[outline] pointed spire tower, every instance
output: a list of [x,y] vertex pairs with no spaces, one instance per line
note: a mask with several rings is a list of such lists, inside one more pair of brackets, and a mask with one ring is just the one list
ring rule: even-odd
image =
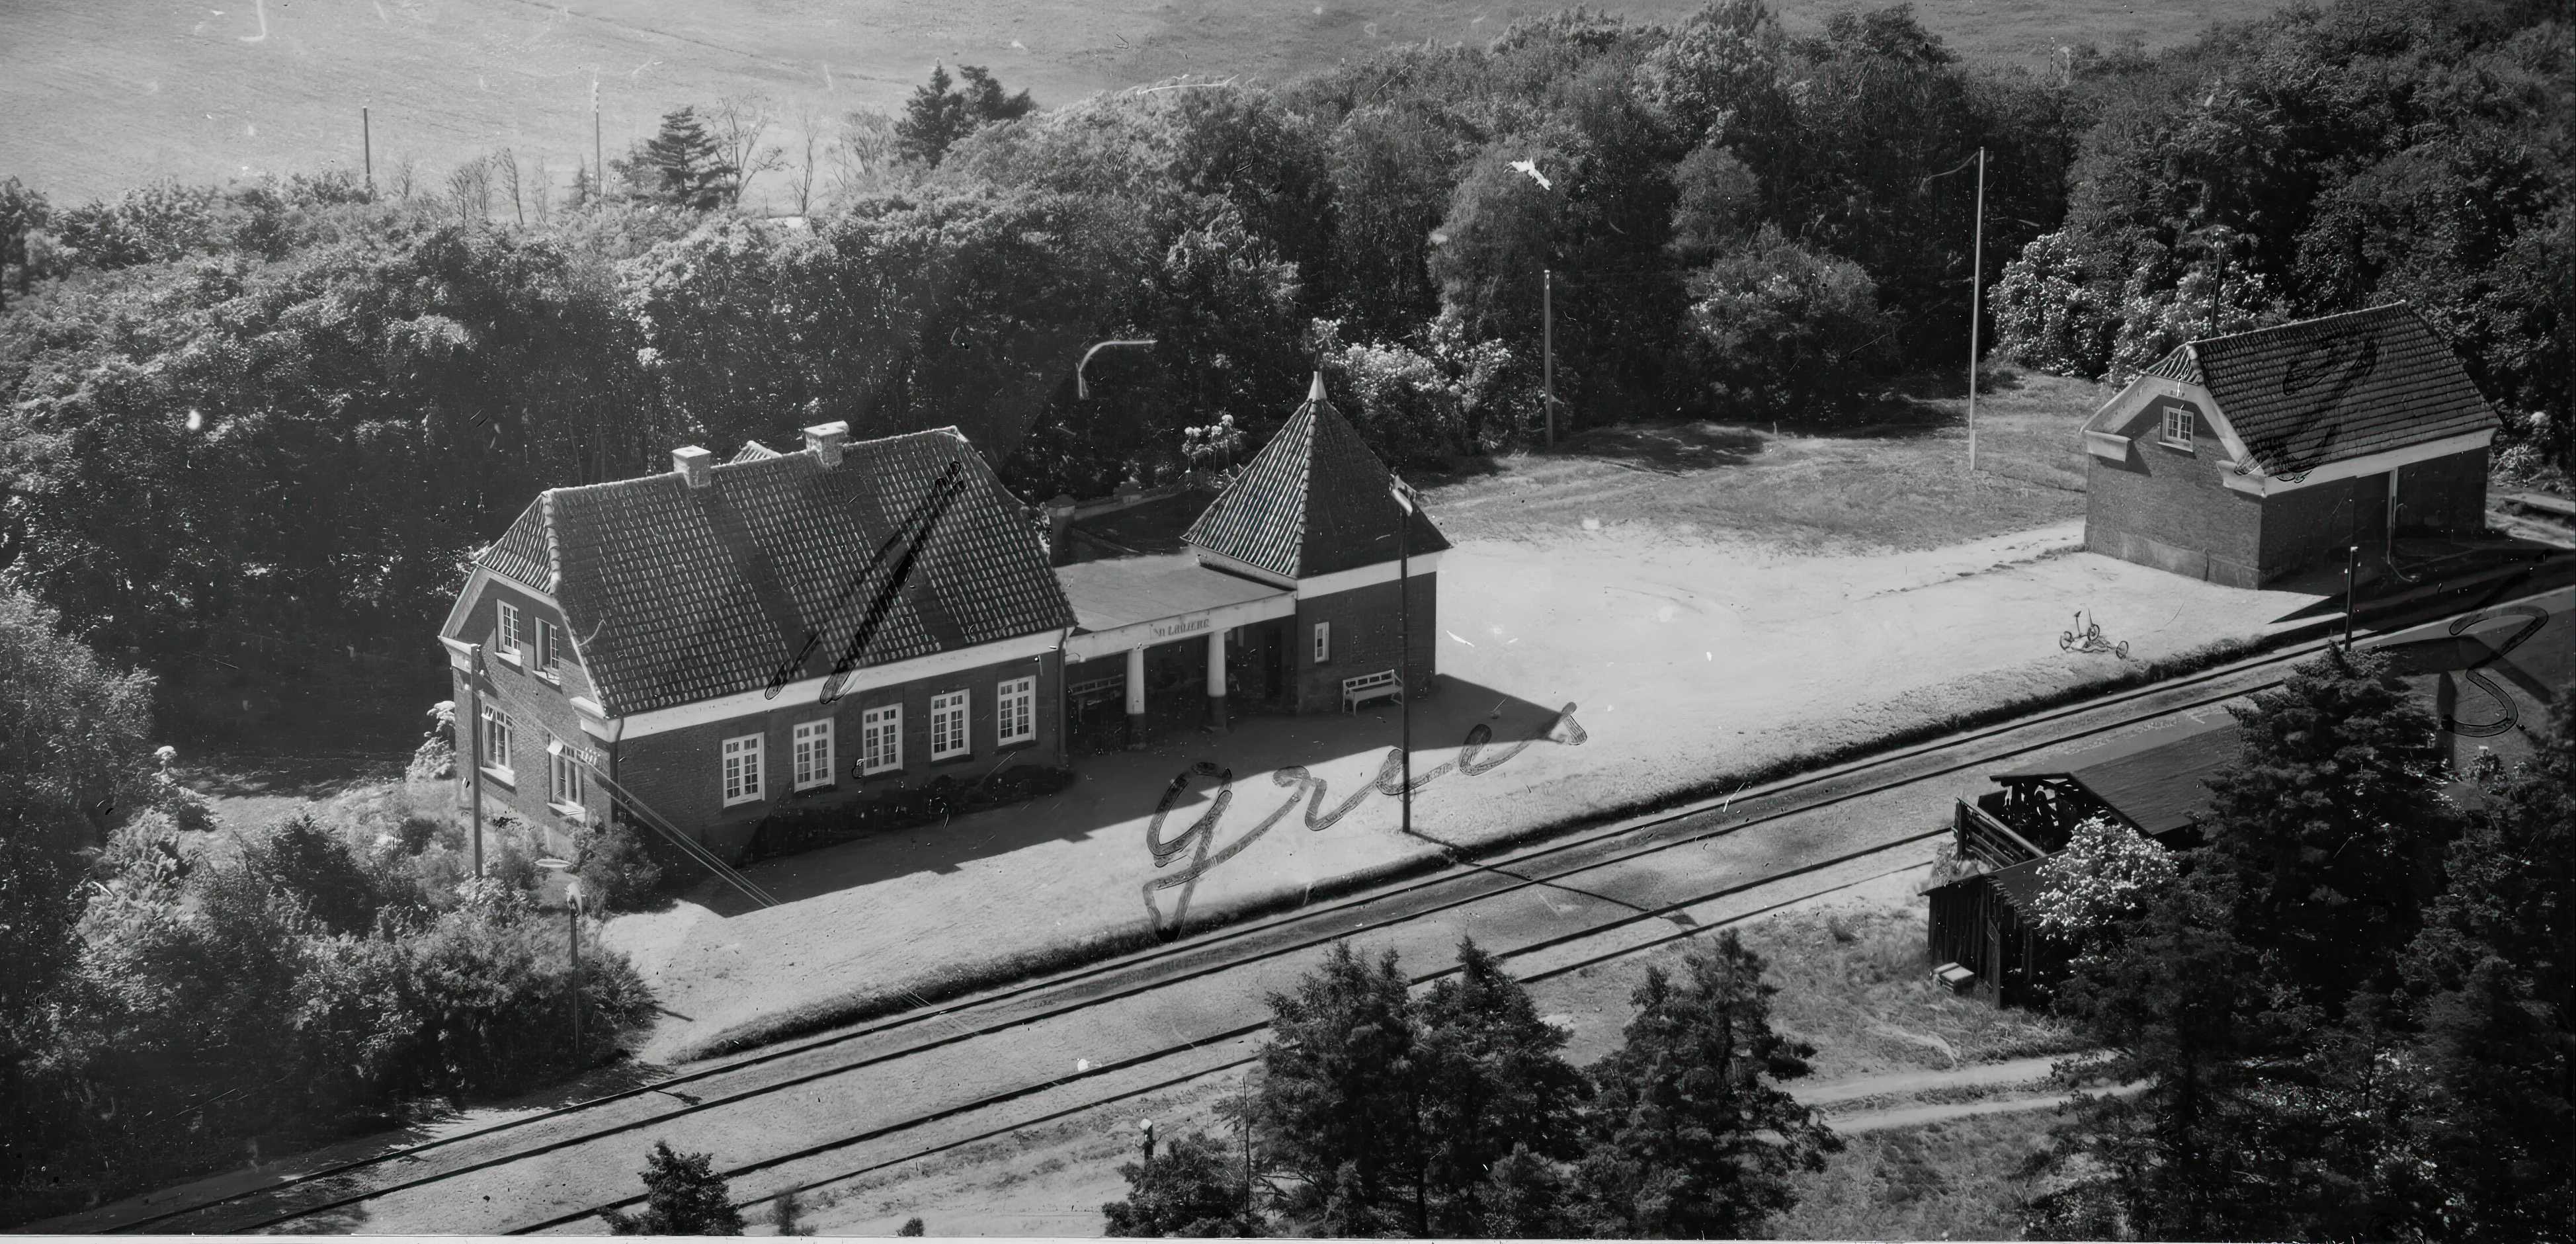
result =
[[1322,376],[1317,372],[1305,402],[1186,533],[1185,540],[1203,563],[1291,586],[1300,580],[1397,561],[1397,524],[1410,521],[1410,552],[1417,560],[1451,545],[1418,508],[1409,518],[1390,490],[1390,471],[1327,399]]

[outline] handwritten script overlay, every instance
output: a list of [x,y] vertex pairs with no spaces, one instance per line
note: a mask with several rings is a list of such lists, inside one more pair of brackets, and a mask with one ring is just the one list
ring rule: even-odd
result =
[[[1174,777],[1160,799],[1148,827],[1147,846],[1158,871],[1187,854],[1191,858],[1179,872],[1145,881],[1141,892],[1156,934],[1166,941],[1177,937],[1199,878],[1240,853],[1284,819],[1305,799],[1304,824],[1310,832],[1331,828],[1373,792],[1396,798],[1404,793],[1401,750],[1390,747],[1376,777],[1326,812],[1328,784],[1301,766],[1282,767],[1271,775],[1276,786],[1292,788],[1288,799],[1242,835],[1220,849],[1213,848],[1217,829],[1233,800],[1232,771],[1202,760]],[[1454,770],[1471,778],[1494,770],[1540,740],[1579,747],[1589,736],[1573,716],[1578,705],[1570,703],[1525,738],[1492,757],[1481,754],[1494,738],[1491,727],[1480,722],[1469,730],[1455,759],[1417,775],[1410,785],[1414,792]],[[1178,836],[1166,842],[1162,832],[1173,808],[1195,777],[1216,778],[1219,788],[1207,811]],[[1155,898],[1157,890],[1181,890],[1167,923]]]

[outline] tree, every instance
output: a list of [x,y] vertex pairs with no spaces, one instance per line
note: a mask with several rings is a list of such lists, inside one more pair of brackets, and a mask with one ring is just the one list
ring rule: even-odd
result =
[[1687,955],[1679,984],[1659,967],[1650,969],[1631,997],[1637,1010],[1624,1032],[1624,1044],[1590,1070],[1596,1085],[1589,1149],[1577,1169],[1587,1214],[1601,1234],[1618,1236],[1743,1237],[1792,1201],[1791,1172],[1822,1170],[1825,1155],[1839,1151],[1842,1142],[1774,1081],[1805,1076],[1812,1047],[1776,1034],[1769,1024],[1768,1000],[1778,989],[1761,980],[1761,960],[1727,929],[1716,943]]
[[739,1211],[730,1204],[727,1179],[712,1170],[711,1153],[680,1154],[665,1141],[656,1141],[641,1176],[647,1188],[646,1208],[633,1216],[613,1210],[602,1213],[615,1235],[742,1235],[744,1223]]
[[[762,141],[776,119],[766,98],[756,94],[731,96],[720,99],[711,114],[718,165],[723,169],[724,204],[739,207],[750,179],[760,173],[786,167],[784,152],[777,146],[762,146]],[[810,132],[806,139],[811,167],[810,150],[815,141]]]
[[737,169],[726,161],[724,149],[691,105],[664,114],[658,133],[621,163],[620,171],[649,198],[704,212],[725,205],[737,191]]
[[62,1104],[44,1093],[41,1067],[55,1046],[55,1003],[81,952],[76,930],[84,909],[82,852],[97,847],[119,804],[139,803],[151,688],[149,676],[117,672],[60,629],[60,619],[21,590],[0,591],[0,1113],[28,1127],[20,1141],[0,1148],[0,1186],[15,1187],[60,1141]]
[[2391,985],[2396,957],[2417,930],[2421,909],[2441,891],[2441,860],[2457,826],[2439,790],[2446,776],[2435,721],[2394,677],[2385,655],[2335,648],[2296,667],[2283,685],[2232,711],[2243,726],[2243,749],[2236,761],[2208,780],[2213,795],[2202,867],[2231,878],[2238,909],[2230,926],[2252,949],[2276,957],[2284,980],[2306,1004],[2337,1014],[2358,987]]
[[[1461,939],[1458,974],[1441,978],[1417,1003],[1419,1041],[1414,1061],[1422,1081],[1423,1176],[1433,1233],[1452,1236],[1482,1235],[1493,1220],[1534,1220],[1545,1216],[1544,1177],[1525,1170],[1533,1159],[1567,1160],[1577,1155],[1580,1135],[1577,1113],[1588,1088],[1581,1074],[1560,1056],[1567,1034],[1538,1016],[1526,990],[1470,939]],[[1519,1165],[1500,1188],[1492,1182],[1492,1172],[1518,1154]]]
[[1261,1077],[1253,1107],[1269,1166],[1292,1181],[1281,1202],[1291,1216],[1325,1235],[1427,1234],[1419,1177],[1425,1154],[1419,1079],[1413,1056],[1417,1037],[1408,988],[1392,950],[1372,965],[1362,962],[1345,942],[1336,942],[1321,966],[1301,979],[1292,993],[1271,993],[1272,1038],[1262,1049]]
[[15,267],[17,292],[22,296],[28,291],[33,273],[28,243],[31,235],[46,226],[51,216],[50,204],[42,193],[25,187],[16,177],[0,181],[0,310],[5,310],[9,269]]
[[899,147],[904,155],[936,169],[956,141],[983,125],[1022,117],[1034,110],[1034,102],[1026,90],[1010,96],[983,66],[961,66],[960,72],[965,80],[962,90],[952,81],[943,65],[935,65],[928,83],[915,89],[896,128]]
[[2564,1239],[2576,1217],[2576,880],[2576,746],[2571,746],[2573,697],[2561,694],[2547,739],[2527,768],[2491,786],[2448,855],[2449,888],[2432,906],[2404,961],[2405,997],[2421,1033],[2415,1043],[2425,1090],[2410,1125],[2422,1136],[2445,1194],[2412,1224],[2429,1237],[2468,1239]]
[[1262,1220],[1253,1207],[1250,1184],[1240,1155],[1224,1140],[1195,1131],[1155,1154],[1150,1147],[1140,1160],[1120,1166],[1119,1173],[1129,1186],[1127,1198],[1102,1205],[1107,1235],[1115,1237],[1238,1237],[1266,1235]]
[[1860,264],[1810,251],[1765,223],[1756,235],[1733,244],[1688,279],[1689,318],[1703,381],[1722,409],[1769,418],[1827,415],[1852,408],[1869,380],[1885,374],[1889,328],[1878,306],[1877,287]]

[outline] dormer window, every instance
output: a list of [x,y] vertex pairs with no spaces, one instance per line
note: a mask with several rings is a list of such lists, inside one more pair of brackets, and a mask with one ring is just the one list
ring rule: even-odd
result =
[[2180,406],[2167,406],[2164,411],[2161,442],[2164,446],[2189,452],[2193,450],[2196,427],[2196,418],[2193,412]]

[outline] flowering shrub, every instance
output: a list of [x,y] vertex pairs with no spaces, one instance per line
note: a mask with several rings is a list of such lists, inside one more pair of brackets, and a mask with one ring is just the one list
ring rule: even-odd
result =
[[2093,940],[2122,920],[2137,913],[2177,879],[2179,869],[2168,850],[2108,816],[2097,814],[2074,825],[2066,848],[2042,861],[2038,869],[2040,887],[2031,915],[2042,930],[2081,942]]

